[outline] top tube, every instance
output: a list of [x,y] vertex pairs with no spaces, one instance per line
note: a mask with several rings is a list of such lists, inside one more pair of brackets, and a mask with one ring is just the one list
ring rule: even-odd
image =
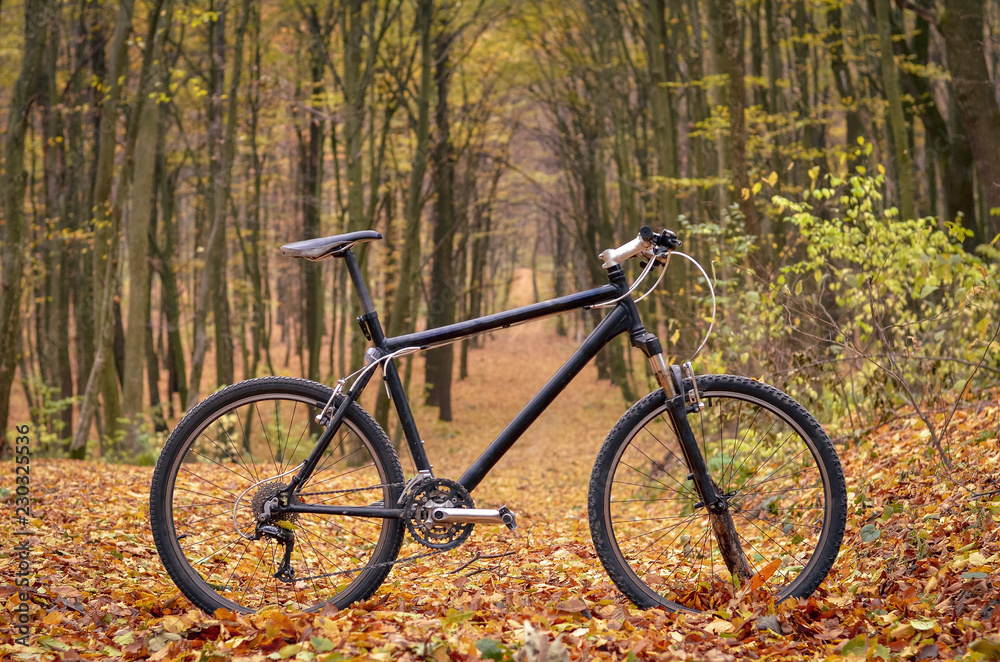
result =
[[470,336],[572,310],[586,308],[618,296],[620,292],[616,286],[609,284],[600,287],[538,303],[437,328],[386,339],[383,349],[391,352],[406,347],[417,347],[424,349],[437,345],[444,344]]

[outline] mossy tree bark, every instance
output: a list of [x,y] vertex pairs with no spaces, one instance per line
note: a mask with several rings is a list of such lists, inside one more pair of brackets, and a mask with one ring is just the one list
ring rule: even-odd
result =
[[939,25],[945,41],[958,115],[969,141],[980,180],[984,206],[991,219],[982,223],[990,236],[983,235],[981,240],[989,242],[994,234],[1000,233],[1000,148],[1000,111],[995,94],[995,84],[991,79],[986,63],[984,22],[985,4],[982,0],[948,0],[945,4],[946,12]]

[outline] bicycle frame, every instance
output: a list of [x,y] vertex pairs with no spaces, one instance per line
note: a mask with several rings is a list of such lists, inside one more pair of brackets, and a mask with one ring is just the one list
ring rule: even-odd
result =
[[[627,280],[620,266],[608,268],[609,284],[578,293],[454,324],[391,338],[385,337],[356,259],[351,251],[347,249],[344,258],[363,311],[358,321],[366,335],[373,341],[377,360],[395,351],[408,348],[424,350],[450,343],[479,334],[569,311],[590,309],[599,304],[621,298],[567,361],[509,423],[464,473],[458,481],[471,493],[538,417],[597,354],[600,350],[620,334],[629,331],[632,345],[640,348],[650,358],[661,353],[659,340],[644,328],[634,301],[629,297]],[[383,375],[416,468],[419,472],[431,475],[432,466],[427,456],[401,380],[392,359],[383,361]],[[288,493],[306,482],[339,428],[348,407],[359,397],[374,373],[374,369],[362,373],[341,400],[309,457],[288,486]],[[288,503],[285,507],[288,511],[396,519],[403,518],[402,508],[343,506],[303,503]]]

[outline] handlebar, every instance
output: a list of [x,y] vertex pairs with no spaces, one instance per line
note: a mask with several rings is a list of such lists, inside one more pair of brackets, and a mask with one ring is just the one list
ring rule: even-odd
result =
[[604,261],[601,267],[608,269],[638,255],[645,255],[652,257],[657,247],[670,251],[682,245],[674,232],[665,229],[657,235],[649,226],[642,226],[637,237],[623,245],[616,248],[607,249],[597,256]]

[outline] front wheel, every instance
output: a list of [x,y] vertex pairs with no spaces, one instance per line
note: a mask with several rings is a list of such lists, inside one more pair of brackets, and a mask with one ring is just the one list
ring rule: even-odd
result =
[[[839,551],[846,523],[846,488],[842,469],[832,444],[818,422],[798,403],[774,387],[742,377],[713,374],[696,378],[704,410],[687,417],[718,494],[725,499],[750,570],[779,599],[809,596],[827,575]],[[722,608],[745,586],[745,580],[727,571],[708,513],[696,493],[661,388],[637,403],[615,425],[601,448],[591,477],[588,502],[590,526],[595,546],[606,571],[622,592],[641,608],[660,606],[673,610],[712,610]]]
[[[388,576],[404,536],[402,520],[295,513],[270,515],[267,503],[285,487],[314,448],[323,429],[313,419],[332,395],[329,387],[302,379],[270,377],[240,382],[213,394],[190,411],[171,434],[156,465],[151,486],[150,513],[153,536],[162,561],[177,587],[196,605],[210,614],[219,608],[249,613],[270,605],[313,611],[329,603],[340,608],[370,596]],[[293,496],[298,502],[344,506],[395,505],[405,485],[399,459],[381,427],[356,404],[352,404],[308,481]],[[271,534],[257,536],[265,527]]]

